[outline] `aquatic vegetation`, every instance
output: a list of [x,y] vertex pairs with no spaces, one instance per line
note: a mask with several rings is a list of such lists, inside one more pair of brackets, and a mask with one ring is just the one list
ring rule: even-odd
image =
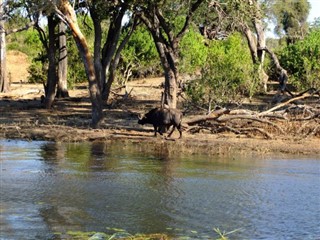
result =
[[230,235],[236,232],[241,230],[243,228],[236,229],[232,231],[228,232],[222,231],[218,228],[215,228],[213,229],[219,236],[220,237],[215,240],[228,240],[230,239],[226,236],[229,235]]

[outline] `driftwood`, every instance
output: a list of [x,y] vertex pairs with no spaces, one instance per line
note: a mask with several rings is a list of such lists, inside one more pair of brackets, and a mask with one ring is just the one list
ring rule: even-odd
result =
[[276,128],[282,133],[284,134],[284,130],[283,132],[282,128],[275,124],[270,121],[262,119],[259,118],[255,116],[241,115],[232,115],[230,116],[223,116],[218,118],[217,120],[220,122],[224,122],[236,119],[244,119],[248,120],[255,121],[262,123],[265,123],[270,125]]
[[230,112],[230,110],[224,108],[215,111],[208,115],[202,116],[197,116],[190,120],[186,122],[185,123],[190,126],[198,124],[202,122],[214,120],[221,116],[221,115],[226,114]]
[[[314,96],[315,91],[310,95],[306,91],[283,103],[281,103],[265,111],[261,112],[254,111],[247,109],[234,109],[232,110],[225,108],[217,110],[208,115],[196,116],[189,120],[184,122],[184,127],[186,131],[193,132],[207,131],[212,133],[231,132],[238,135],[243,134],[247,135],[251,133],[256,134],[260,134],[267,139],[271,139],[275,136],[281,136],[286,137],[290,131],[290,133],[299,138],[303,138],[313,136],[320,136],[320,108],[318,100],[310,98],[309,105],[305,103],[293,104],[295,101],[309,98]],[[297,122],[301,121],[302,125],[300,128],[295,127]]]
[[303,96],[299,96],[291,99],[283,103],[279,104],[276,106],[266,111],[259,113],[258,116],[262,116],[266,114],[270,114],[269,113],[274,111],[287,105],[291,103],[292,102],[310,97],[310,95],[301,95]]

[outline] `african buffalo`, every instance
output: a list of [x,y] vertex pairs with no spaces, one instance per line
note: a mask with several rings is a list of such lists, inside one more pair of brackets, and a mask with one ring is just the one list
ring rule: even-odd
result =
[[161,135],[165,132],[171,127],[169,126],[174,126],[168,136],[169,138],[172,134],[176,127],[177,128],[180,134],[180,139],[182,136],[181,124],[182,118],[182,114],[179,110],[171,108],[165,108],[167,107],[163,108],[155,108],[151,110],[147,113],[141,117],[139,117],[139,119],[138,123],[143,125],[144,124],[152,124],[154,128],[154,135],[157,136],[157,132],[161,134]]

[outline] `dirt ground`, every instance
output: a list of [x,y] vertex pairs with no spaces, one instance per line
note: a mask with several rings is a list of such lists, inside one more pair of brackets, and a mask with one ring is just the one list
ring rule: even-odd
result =
[[[88,92],[86,84],[77,86],[69,91],[70,98],[56,100],[52,109],[48,110],[43,108],[40,101],[43,90],[42,85],[26,83],[26,73],[20,73],[16,65],[20,66],[21,71],[25,69],[27,64],[24,59],[21,63],[13,61],[17,55],[12,55],[10,60],[13,64],[8,64],[8,68],[13,69],[13,65],[15,74],[11,73],[11,91],[7,93],[0,93],[0,138],[11,139],[44,140],[66,142],[97,141],[120,141],[137,143],[147,147],[152,146],[161,149],[165,147],[173,152],[185,152],[189,153],[202,152],[209,154],[227,154],[234,152],[241,154],[257,154],[282,156],[287,154],[320,157],[319,117],[311,121],[299,122],[277,121],[275,124],[285,130],[285,133],[273,132],[271,140],[258,133],[239,134],[228,131],[213,133],[204,128],[195,132],[184,130],[182,139],[176,140],[178,136],[177,130],[173,135],[174,140],[166,140],[163,136],[153,137],[153,126],[142,126],[137,124],[138,114],[144,113],[159,104],[162,89],[161,85],[163,78],[142,79],[129,82],[126,91],[130,92],[130,96],[124,96],[125,90],[112,94],[112,99],[104,108],[105,119],[100,129],[90,129],[91,115],[91,104],[88,97]],[[242,101],[246,106],[261,111],[272,108],[268,95],[255,99],[254,104],[249,101]],[[185,112],[183,122],[187,122],[203,112],[192,110],[186,110],[183,100],[180,98],[179,108]],[[319,132],[308,135],[295,134],[293,129],[301,129],[306,126]]]

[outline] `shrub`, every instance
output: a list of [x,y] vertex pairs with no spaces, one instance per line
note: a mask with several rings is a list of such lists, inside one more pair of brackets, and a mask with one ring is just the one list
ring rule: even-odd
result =
[[133,33],[125,47],[122,51],[121,55],[121,59],[119,67],[119,70],[124,77],[130,68],[134,77],[144,77],[156,74],[161,69],[161,65],[159,63],[159,57],[152,37],[148,31],[144,26],[139,26]]
[[190,28],[190,29],[186,34],[181,41],[180,46],[180,48],[179,71],[183,73],[192,74],[197,70],[202,68],[204,65],[207,58],[207,46],[205,46],[203,36],[192,28]]
[[191,81],[187,86],[187,94],[191,99],[191,100],[210,107],[211,103],[224,103],[230,100],[235,100],[239,95],[246,94],[252,96],[254,93],[257,87],[254,71],[254,67],[251,58],[247,45],[243,40],[240,34],[234,34],[225,40],[211,42],[208,51],[206,62],[202,70],[202,76],[199,80]]
[[280,62],[283,67],[288,70],[288,71],[291,76],[291,83],[295,86],[300,90],[311,88],[320,88],[320,82],[319,78],[320,74],[320,29],[318,28],[311,31],[305,39],[294,44],[287,46],[280,54]]
[[47,73],[46,69],[47,67],[47,63],[43,63],[40,61],[33,59],[32,63],[31,64],[28,69],[29,74],[28,78],[28,82],[33,83],[45,83],[47,78]]

